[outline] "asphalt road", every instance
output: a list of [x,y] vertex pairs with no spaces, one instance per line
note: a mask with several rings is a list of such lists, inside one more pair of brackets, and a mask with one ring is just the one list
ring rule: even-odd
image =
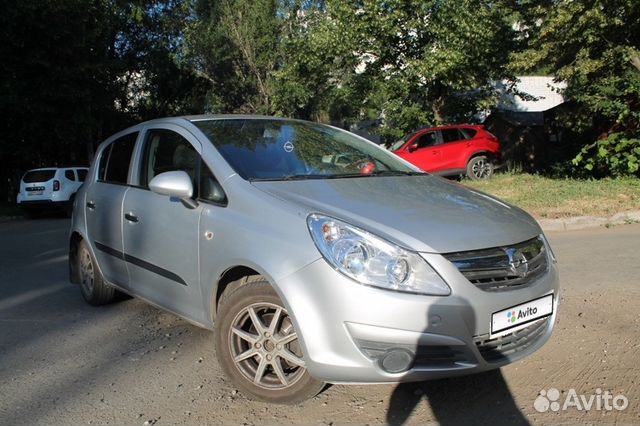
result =
[[[498,424],[640,424],[640,367],[640,316],[640,225],[549,234],[561,267],[562,289],[559,317],[553,337],[547,345],[531,357],[492,373],[409,385],[332,386],[313,399],[292,408],[249,401],[224,378],[215,358],[211,333],[132,298],[99,309],[84,304],[77,287],[68,284],[66,245],[68,219],[44,219],[0,223],[0,425],[64,424],[379,424],[383,423]],[[541,390],[559,389],[560,410],[537,411],[533,404]],[[624,396],[629,405],[623,410],[595,409],[605,391]],[[594,403],[589,410],[569,405],[565,411],[562,406],[573,389],[588,402],[591,396]]]

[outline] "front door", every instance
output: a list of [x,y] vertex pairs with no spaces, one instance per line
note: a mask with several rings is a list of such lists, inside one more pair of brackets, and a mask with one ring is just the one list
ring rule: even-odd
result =
[[429,131],[416,135],[413,139],[407,146],[407,154],[405,158],[410,162],[425,171],[430,172],[438,170],[441,159],[440,150],[440,143],[438,137],[438,132],[434,131]]
[[182,170],[189,174],[197,192],[197,170],[200,159],[201,145],[192,135],[180,127],[169,125],[160,128],[146,129],[141,155],[140,166],[136,174],[138,185],[130,188],[124,197],[123,210],[123,225],[124,249],[129,271],[131,286],[135,293],[176,313],[192,318],[198,314],[194,311],[202,306],[200,300],[198,248],[199,234],[199,222],[202,206],[191,209],[182,204],[180,200],[157,194],[149,190],[149,183],[154,176],[167,171]]

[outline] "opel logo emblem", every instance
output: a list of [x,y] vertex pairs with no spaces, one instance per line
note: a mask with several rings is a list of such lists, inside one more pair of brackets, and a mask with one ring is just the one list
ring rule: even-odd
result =
[[289,141],[287,141],[284,145],[283,147],[286,152],[289,153],[293,151],[294,149],[294,144]]
[[513,248],[509,248],[504,250],[508,258],[509,264],[510,269],[513,274],[521,278],[523,278],[528,274],[529,270],[528,260],[525,256],[520,250]]

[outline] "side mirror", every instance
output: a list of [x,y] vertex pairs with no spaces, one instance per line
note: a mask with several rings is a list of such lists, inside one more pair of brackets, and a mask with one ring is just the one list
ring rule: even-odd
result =
[[154,193],[171,197],[179,198],[184,205],[190,208],[198,207],[196,201],[191,198],[193,194],[193,185],[191,179],[187,173],[183,171],[168,171],[160,174],[154,177],[149,183],[149,187]]
[[412,144],[408,146],[407,151],[411,153],[412,152],[416,151],[418,148],[418,143],[416,142],[417,143],[412,143]]

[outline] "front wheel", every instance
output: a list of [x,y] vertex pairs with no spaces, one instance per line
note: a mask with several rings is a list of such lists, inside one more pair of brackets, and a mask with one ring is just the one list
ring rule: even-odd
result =
[[469,178],[473,180],[483,180],[487,179],[492,176],[494,168],[493,164],[489,158],[481,155],[471,158],[467,164],[466,173]]
[[271,285],[262,276],[251,276],[238,283],[230,284],[229,292],[222,295],[215,328],[215,337],[217,357],[224,371],[242,391],[261,400],[274,403],[293,404],[301,402],[316,395],[325,384],[310,376],[305,366],[299,338],[291,317]]

